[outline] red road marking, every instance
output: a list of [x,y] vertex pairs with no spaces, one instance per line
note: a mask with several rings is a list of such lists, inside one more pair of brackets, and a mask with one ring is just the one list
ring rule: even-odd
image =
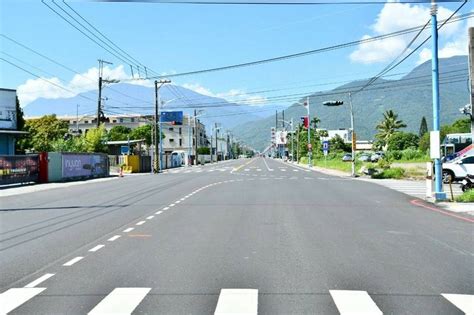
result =
[[411,200],[410,203],[417,206],[422,207],[426,209],[444,214],[467,222],[474,223],[474,219],[472,219],[457,215],[450,212],[446,211],[433,207],[430,206],[423,203],[419,203],[422,201],[420,200],[414,199],[416,200]]

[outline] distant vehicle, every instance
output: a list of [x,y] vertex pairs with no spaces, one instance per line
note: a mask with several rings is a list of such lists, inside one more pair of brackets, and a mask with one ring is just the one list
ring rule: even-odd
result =
[[347,162],[353,161],[352,160],[352,155],[351,153],[347,153],[342,157],[342,161]]
[[443,140],[441,147],[444,156],[452,156],[466,148],[473,143],[472,138],[472,133],[454,133],[452,134],[447,134]]
[[369,154],[362,154],[358,159],[359,161],[364,162],[369,162],[371,157]]
[[370,160],[372,162],[378,162],[378,160],[383,158],[385,157],[385,153],[381,151],[377,152],[375,152],[375,153],[371,155]]
[[443,164],[442,179],[444,183],[448,183],[464,179],[468,175],[474,175],[474,150],[470,150],[469,152],[465,154],[461,157],[451,161]]

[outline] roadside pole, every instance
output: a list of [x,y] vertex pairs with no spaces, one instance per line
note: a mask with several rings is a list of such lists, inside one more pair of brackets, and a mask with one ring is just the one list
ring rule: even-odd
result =
[[355,178],[355,161],[356,141],[356,136],[354,126],[354,118],[352,100],[352,94],[350,91],[349,94],[350,111],[351,119],[351,131],[352,129],[351,136],[352,139],[351,144],[351,158],[352,156],[351,163],[351,176]]
[[470,27],[469,30],[469,60],[470,88],[470,99],[471,111],[470,115],[471,121],[471,134],[474,134],[474,27]]
[[311,167],[312,161],[311,162],[312,154],[311,135],[311,127],[310,114],[310,110],[309,97],[307,97],[306,105],[307,111],[308,127],[307,132],[308,130],[308,167]]
[[191,161],[192,147],[191,130],[191,114],[189,114],[188,117],[188,150],[187,165],[188,167],[191,166]]
[[436,1],[432,0],[431,15],[432,50],[432,72],[433,106],[433,131],[431,134],[433,138],[431,142],[431,146],[432,158],[434,158],[435,172],[435,191],[434,196],[436,201],[446,200],[446,195],[443,191],[442,184],[442,166],[439,153],[440,149],[439,145],[440,141],[439,137],[440,123],[440,107],[439,84],[438,54],[438,40],[437,17],[437,8]]

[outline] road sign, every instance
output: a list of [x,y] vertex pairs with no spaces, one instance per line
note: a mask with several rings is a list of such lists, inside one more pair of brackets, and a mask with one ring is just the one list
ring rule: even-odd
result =
[[330,141],[327,140],[323,141],[322,146],[323,146],[323,150],[327,151],[328,149],[329,151],[329,142]]
[[129,146],[123,145],[122,145],[120,149],[121,154],[124,155],[128,155],[129,153]]

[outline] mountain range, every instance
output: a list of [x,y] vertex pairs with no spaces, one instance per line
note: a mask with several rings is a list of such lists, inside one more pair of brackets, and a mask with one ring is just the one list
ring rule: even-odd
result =
[[[168,84],[159,88],[160,100],[165,103],[161,110],[181,110],[186,114],[192,114],[195,108],[204,110],[200,119],[209,131],[214,123],[219,123],[223,129],[230,129],[241,123],[261,119],[265,116],[258,106],[230,102],[222,98],[204,95],[180,86]],[[154,87],[124,83],[105,85],[102,91],[103,105],[105,115],[122,114],[154,114],[155,94]],[[73,97],[52,99],[40,98],[26,105],[23,109],[26,117],[36,117],[48,114],[55,114],[59,116],[76,116],[77,103],[79,115],[95,115],[97,111],[97,102],[98,94],[96,89],[88,92],[81,93]],[[264,109],[282,109],[281,105],[275,105]]]
[[[428,122],[428,126],[432,126],[432,99],[431,76],[431,60],[421,64],[408,73],[396,80],[379,79],[362,90],[369,80],[354,81],[331,90],[308,95],[310,104],[310,113],[311,117],[317,116],[321,121],[318,128],[337,129],[350,127],[349,92],[352,91],[352,100],[357,138],[361,140],[372,140],[376,133],[375,126],[382,120],[382,116],[385,110],[393,109],[408,126],[403,130],[418,133],[422,117],[425,116]],[[449,124],[458,119],[465,118],[458,110],[469,102],[468,77],[468,56],[457,56],[439,60],[440,82],[441,124]],[[273,115],[265,118],[243,123],[233,128],[233,132],[237,137],[257,150],[262,150],[270,144],[271,127],[275,127],[275,113]],[[306,109],[297,103],[301,103],[306,99],[305,95],[299,102],[292,105],[285,110],[285,120],[293,119],[296,125],[306,113]],[[323,106],[324,101],[340,100],[344,102],[343,106]],[[280,124],[279,129],[283,129]]]

